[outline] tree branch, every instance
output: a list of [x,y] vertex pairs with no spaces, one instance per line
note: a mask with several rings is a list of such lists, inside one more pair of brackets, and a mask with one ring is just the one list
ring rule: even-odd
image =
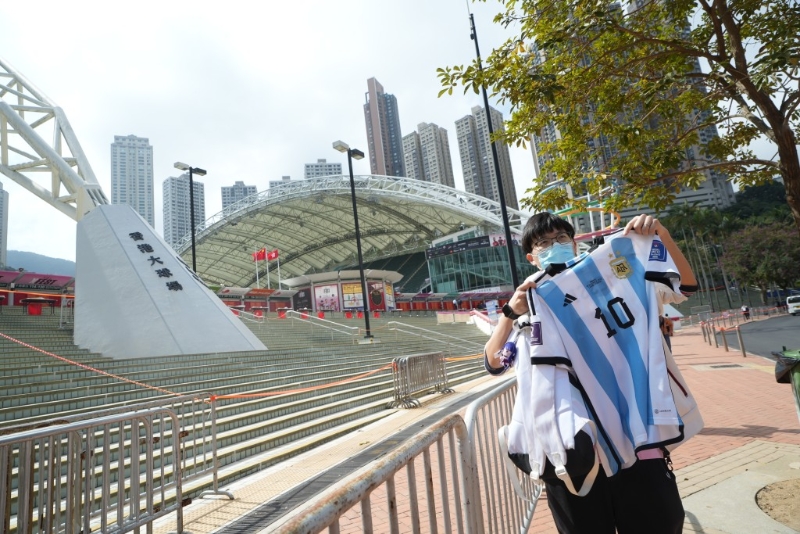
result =
[[[736,166],[749,165],[759,165],[780,169],[780,164],[773,161],[756,158],[740,160],[722,162],[710,163],[695,167],[679,170],[660,176],[658,181],[662,181],[686,175],[709,170],[718,170]],[[749,172],[756,172],[754,171],[746,171]]]

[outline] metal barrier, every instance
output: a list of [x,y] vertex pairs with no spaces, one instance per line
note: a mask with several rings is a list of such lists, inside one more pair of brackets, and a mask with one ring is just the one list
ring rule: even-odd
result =
[[408,408],[418,407],[420,403],[412,396],[432,389],[441,393],[449,393],[453,391],[448,386],[445,355],[441,352],[420,354],[395,358],[392,363],[394,390],[394,399],[390,404],[391,408],[402,406]]
[[158,518],[176,511],[178,533],[183,531],[183,505],[180,446],[172,446],[172,440],[162,439],[166,430],[178,428],[178,419],[174,411],[162,407],[42,428],[0,437],[0,470],[3,474],[3,489],[0,494],[0,532],[86,533],[98,530],[105,533],[125,533],[150,524]]
[[[465,419],[456,414],[450,415],[412,437],[392,452],[375,460],[317,496],[305,506],[294,511],[290,519],[270,531],[276,534],[315,534],[320,532],[339,533],[343,525],[350,532],[450,532],[472,534],[492,533],[497,534],[524,533],[528,531],[540,492],[526,476],[521,482],[529,500],[523,501],[515,493],[502,459],[497,440],[497,429],[510,420],[517,383],[512,378],[471,404],[467,409]],[[400,517],[405,520],[404,529],[400,529]],[[418,469],[420,455],[422,459],[422,473]]]
[[516,496],[502,453],[498,445],[498,429],[511,421],[512,414],[517,388],[516,380],[512,378],[483,396],[469,405],[464,416],[473,457],[477,460],[477,468],[479,484],[480,508],[486,516],[482,518],[487,532],[500,533],[525,533],[529,529],[541,491],[540,487],[535,485],[529,477],[520,472],[519,484],[527,499],[526,502]]
[[[390,453],[372,462],[314,498],[311,503],[293,515],[292,519],[277,528],[275,534],[319,533],[327,528],[331,534],[340,532],[340,522],[350,526],[361,523],[361,532],[373,533],[375,519],[374,514],[383,512],[387,517],[378,517],[380,524],[388,523],[388,532],[395,534],[402,532],[453,532],[475,534],[483,534],[484,530],[479,520],[480,498],[476,490],[474,459],[468,442],[466,426],[460,416],[454,414],[447,417],[418,434]],[[411,528],[400,529],[400,518],[411,523]],[[422,458],[422,473],[418,472],[420,455]],[[373,501],[385,501],[373,507]],[[397,485],[407,488],[397,492]],[[407,495],[407,499],[397,498]],[[426,522],[427,528],[421,528]]]
[[[172,487],[211,474],[212,489],[200,494],[219,494],[234,499],[230,492],[219,490],[216,429],[216,404],[208,402],[209,393],[200,394],[161,398],[152,401],[4,429],[0,442],[0,471],[4,486],[11,491],[0,496],[0,525],[7,524],[0,532],[8,532],[11,524],[16,525],[25,521],[35,521],[39,533],[80,532],[80,528],[72,530],[73,523],[46,518],[59,516],[55,509],[65,512],[75,506],[66,490],[84,492],[78,495],[82,514],[88,513],[92,523],[115,524],[123,512],[131,514],[140,513],[131,508],[131,497],[143,476],[148,485],[147,492],[155,499],[151,510],[147,501],[143,500],[143,510],[157,513],[136,516],[135,527],[150,523],[162,515],[161,510],[178,511],[180,533],[182,526],[182,506],[189,504]],[[82,471],[74,471],[73,444],[75,437],[64,428],[85,429],[82,444],[87,477],[76,487],[73,481]],[[22,443],[27,443],[28,435],[49,436],[33,447],[35,453],[49,456],[28,461]],[[23,519],[18,512],[28,510],[22,505],[30,492],[36,508],[34,519]],[[27,487],[28,479],[46,492],[43,497],[32,491],[17,493],[16,489]],[[148,426],[141,422],[142,414],[169,414],[153,420],[147,435]],[[107,530],[104,525],[102,532],[128,532],[116,526]],[[97,421],[116,420],[114,425],[104,426]],[[111,492],[107,491],[106,476],[110,481]],[[116,494],[121,490],[124,495],[121,502]],[[146,433],[136,441],[137,431]],[[112,515],[117,516],[113,522],[106,520]],[[20,466],[30,466],[29,469],[16,469]]]

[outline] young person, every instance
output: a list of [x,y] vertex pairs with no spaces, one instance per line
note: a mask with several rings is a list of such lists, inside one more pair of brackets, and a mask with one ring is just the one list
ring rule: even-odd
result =
[[[648,298],[677,302],[681,298],[676,289],[687,292],[696,290],[696,280],[688,262],[662,224],[651,216],[639,215],[593,255],[577,257],[574,229],[568,222],[547,212],[532,216],[523,231],[522,244],[527,260],[544,271],[528,278],[509,300],[485,349],[485,367],[492,374],[501,374],[510,366],[503,349],[515,328],[515,320],[528,313],[531,365],[556,365],[569,369],[570,379],[579,388],[598,428],[595,448],[603,466],[587,495],[580,497],[569,491],[561,479],[544,480],[549,503],[559,533],[673,533],[682,531],[684,512],[666,448],[696,433],[703,426],[695,405],[672,359],[665,354],[658,325],[658,304],[649,303]],[[671,420],[652,421],[664,416],[645,414],[648,396],[658,395],[651,386],[659,378],[663,386],[672,376],[686,395],[684,399],[673,400],[668,391],[660,402],[673,402]],[[629,366],[633,399],[609,400],[602,387],[616,387],[613,369]],[[638,356],[652,365],[646,369],[629,355],[641,350],[646,345],[649,354]],[[635,246],[641,250],[636,257],[627,257],[620,249]],[[518,374],[518,397],[528,380]],[[622,295],[606,301],[602,290]],[[659,275],[660,262],[672,269]],[[526,393],[537,402],[535,390]],[[642,306],[656,313],[639,311]],[[644,433],[633,429],[644,426]],[[591,366],[599,363],[600,371]]]
[[749,307],[745,304],[743,304],[741,308],[745,321],[748,321],[750,317],[750,311]]

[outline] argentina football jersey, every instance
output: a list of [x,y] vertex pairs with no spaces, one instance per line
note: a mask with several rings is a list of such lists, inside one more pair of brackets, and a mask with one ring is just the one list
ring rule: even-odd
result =
[[597,443],[602,463],[609,475],[635,463],[637,451],[671,444],[683,440],[683,424],[672,392],[676,376],[668,368],[659,321],[660,303],[682,301],[679,271],[658,236],[624,235],[620,232],[607,238],[603,245],[565,265],[551,265],[537,283],[536,290],[529,293],[530,319],[530,361],[532,365],[555,365],[568,367],[576,377],[592,418],[597,426]]

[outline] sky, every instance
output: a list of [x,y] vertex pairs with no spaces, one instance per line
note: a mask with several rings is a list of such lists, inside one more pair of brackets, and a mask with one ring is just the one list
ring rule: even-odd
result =
[[[221,187],[241,181],[265,191],[270,180],[303,178],[304,164],[323,158],[347,167],[346,156],[332,149],[332,142],[339,139],[367,153],[363,107],[368,78],[374,77],[397,99],[403,135],[413,132],[422,121],[447,128],[457,189],[464,189],[454,123],[484,101],[480,95],[458,92],[438,98],[437,68],[469,63],[476,57],[470,34],[468,9],[474,13],[483,59],[512,33],[491,21],[502,6],[494,1],[472,3],[465,0],[357,0],[286,2],[147,0],[126,3],[88,0],[42,0],[33,8],[26,2],[0,2],[0,56],[65,111],[100,184],[110,201],[110,147],[115,135],[134,135],[148,138],[153,148],[156,231],[163,236],[162,182],[181,173],[172,167],[177,160],[205,169],[206,218],[221,210]],[[76,222],[0,174],[4,189],[10,193],[8,248],[75,260]],[[518,199],[522,197],[535,175],[530,149],[510,148]],[[353,162],[356,175],[370,173],[368,159]],[[510,111],[490,100],[507,118]]]

